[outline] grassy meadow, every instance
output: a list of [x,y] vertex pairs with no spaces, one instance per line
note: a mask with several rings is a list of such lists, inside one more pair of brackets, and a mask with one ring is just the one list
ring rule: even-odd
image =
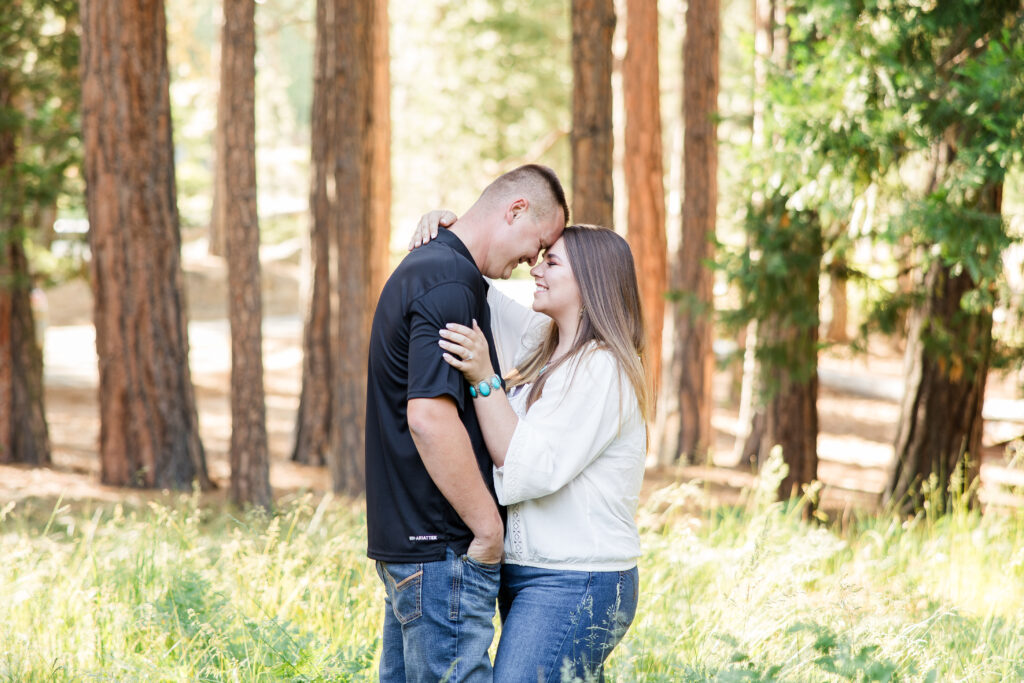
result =
[[[641,602],[636,622],[609,662],[608,679],[620,681],[1024,681],[1024,514],[981,514],[961,508],[943,518],[924,515],[911,520],[885,516],[849,520],[841,525],[802,521],[798,512],[768,501],[774,482],[767,482],[741,506],[710,509],[700,487],[680,483],[655,492],[638,513],[646,552],[641,560]],[[275,516],[204,507],[198,494],[142,505],[29,501],[0,505],[0,681],[375,681],[383,592],[371,562],[365,558],[364,516],[360,502],[305,495],[284,500]]]

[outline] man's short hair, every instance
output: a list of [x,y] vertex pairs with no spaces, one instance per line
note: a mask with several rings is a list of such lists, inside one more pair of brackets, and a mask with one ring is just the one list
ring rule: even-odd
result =
[[565,226],[569,221],[569,209],[563,188],[555,172],[549,167],[537,164],[527,164],[516,168],[501,175],[484,190],[482,197],[496,197],[515,192],[522,192],[530,202],[531,211],[538,220],[544,220],[557,210],[561,209]]

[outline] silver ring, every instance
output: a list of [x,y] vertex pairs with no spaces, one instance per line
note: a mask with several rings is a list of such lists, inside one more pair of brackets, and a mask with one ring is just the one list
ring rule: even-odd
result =
[[473,353],[471,352],[469,352],[465,359],[467,361],[469,361],[473,359]]

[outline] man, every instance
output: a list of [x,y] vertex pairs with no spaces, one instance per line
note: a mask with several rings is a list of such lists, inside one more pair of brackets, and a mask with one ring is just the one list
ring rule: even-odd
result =
[[380,681],[490,681],[492,676],[488,650],[494,635],[492,623],[499,583],[504,527],[494,493],[491,463],[464,378],[441,358],[439,330],[449,321],[469,325],[476,319],[488,339],[493,367],[501,374],[491,334],[484,277],[507,278],[519,263],[534,264],[540,252],[555,243],[569,219],[563,188],[553,171],[540,165],[526,165],[506,173],[493,182],[450,230],[443,230],[435,240],[407,255],[384,286],[374,317],[369,352],[366,439],[368,557],[377,560],[377,571],[386,588]]

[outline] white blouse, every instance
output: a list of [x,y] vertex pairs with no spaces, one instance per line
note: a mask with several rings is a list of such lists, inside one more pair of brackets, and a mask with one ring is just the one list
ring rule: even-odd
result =
[[[544,568],[589,571],[619,571],[633,568],[640,553],[639,535],[634,519],[644,471],[646,443],[645,427],[632,386],[611,353],[593,344],[574,359],[555,369],[546,381],[542,397],[526,410],[529,384],[511,390],[509,400],[519,419],[502,466],[493,468],[497,498],[508,510],[504,562]],[[492,330],[503,372],[508,372],[541,340],[552,320],[520,305],[491,286],[488,293]]]

